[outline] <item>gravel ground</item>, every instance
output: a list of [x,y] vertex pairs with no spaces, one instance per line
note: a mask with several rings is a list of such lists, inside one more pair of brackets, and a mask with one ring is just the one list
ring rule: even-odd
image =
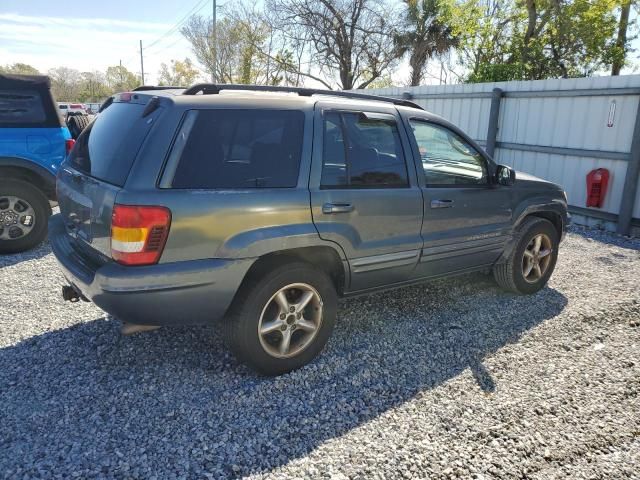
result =
[[474,275],[342,302],[335,334],[323,355],[314,364],[276,379],[258,377],[227,354],[214,328],[174,328],[128,337],[119,336],[119,323],[88,303],[63,303],[58,290],[62,281],[47,245],[26,254],[0,257],[0,276],[3,290],[0,305],[0,476],[8,478],[222,478],[226,477],[367,479],[376,478],[640,478],[640,243],[589,230],[574,230],[563,245],[557,269],[548,287],[531,298],[502,293],[487,276]]

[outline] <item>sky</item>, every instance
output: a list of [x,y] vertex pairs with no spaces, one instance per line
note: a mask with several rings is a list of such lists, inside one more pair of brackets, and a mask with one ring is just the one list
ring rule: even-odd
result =
[[[212,0],[103,0],[0,0],[0,64],[27,63],[44,72],[53,67],[64,66],[84,71],[105,70],[108,66],[121,64],[139,75],[140,71],[139,40],[143,41],[145,79],[148,84],[156,83],[161,62],[168,63],[172,59],[194,58],[188,43],[175,26],[195,12],[211,17]],[[218,8],[218,15],[223,14],[223,6]],[[219,0],[218,4],[233,0]]]
[[[156,84],[161,62],[168,63],[172,59],[195,58],[188,43],[180,33],[180,26],[190,15],[198,13],[210,17],[212,10],[212,0],[0,0],[0,64],[27,63],[44,72],[53,67],[64,66],[83,71],[105,71],[108,66],[122,64],[136,74],[140,75],[140,61],[139,40],[143,41],[145,84]],[[404,82],[408,76],[408,65],[403,61],[393,78],[397,82]],[[218,16],[224,16],[224,4],[235,0],[218,0]],[[635,40],[632,45],[636,50],[631,59],[637,62],[640,40]],[[425,83],[437,83],[438,71],[433,78],[428,76]],[[625,69],[624,73],[632,73],[633,69]]]

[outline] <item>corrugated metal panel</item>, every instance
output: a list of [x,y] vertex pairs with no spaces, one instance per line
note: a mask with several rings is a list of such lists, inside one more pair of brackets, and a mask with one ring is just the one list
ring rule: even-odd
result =
[[[565,91],[570,92],[588,89],[640,88],[640,75],[570,79],[555,79],[526,82],[517,81],[467,85],[404,87],[366,91],[400,97],[405,91],[418,97],[414,100],[428,111],[442,116],[464,130],[473,138],[482,142],[486,141],[491,98],[440,98],[436,97],[420,98],[420,95],[473,94],[490,92],[497,87],[508,93],[501,101],[497,141],[507,143],[627,153],[630,149],[640,96],[611,93],[604,95],[548,97],[510,97],[509,92]],[[627,166],[627,161],[512,150],[498,147],[495,155],[497,161],[562,185],[566,189],[571,205],[584,207],[586,203],[586,173],[595,168],[608,168],[612,174],[609,192],[602,211],[618,214]],[[612,103],[616,103],[613,126],[606,126]],[[634,204],[634,217],[640,217],[640,191]]]

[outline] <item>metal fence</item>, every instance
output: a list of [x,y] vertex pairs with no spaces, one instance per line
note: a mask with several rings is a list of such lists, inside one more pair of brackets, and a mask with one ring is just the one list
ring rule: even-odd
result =
[[[640,74],[630,76],[543,80],[539,81],[386,88],[365,91],[388,96],[409,98],[429,111],[442,116],[459,126],[486,148],[496,161],[562,185],[567,192],[574,223],[600,226],[623,234],[640,233],[640,111]],[[601,209],[586,207],[586,176],[589,171],[599,167],[608,169],[611,174],[608,193]]]

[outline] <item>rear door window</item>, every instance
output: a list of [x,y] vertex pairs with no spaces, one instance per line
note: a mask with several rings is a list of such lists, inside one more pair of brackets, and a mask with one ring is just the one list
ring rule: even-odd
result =
[[22,126],[40,123],[46,121],[46,114],[40,93],[36,90],[0,90],[0,127]]
[[159,113],[160,109],[143,118],[144,104],[114,102],[99,115],[80,135],[67,161],[76,169],[93,177],[118,186],[123,186],[139,150],[150,129],[154,119]]
[[[170,187],[189,189],[231,189],[296,187],[301,155],[304,124],[304,112],[291,110],[244,110],[220,109],[192,111],[188,113],[168,163],[168,172],[175,172]],[[182,139],[185,134],[189,138]]]

